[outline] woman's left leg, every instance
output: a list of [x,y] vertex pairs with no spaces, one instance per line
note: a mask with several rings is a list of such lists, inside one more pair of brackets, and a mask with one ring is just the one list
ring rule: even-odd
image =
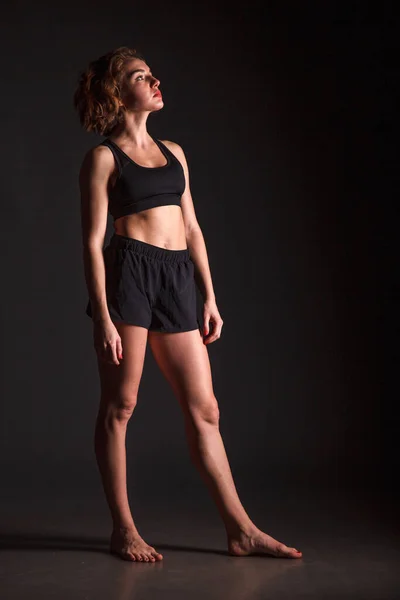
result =
[[257,528],[246,512],[239,498],[234,482],[222,438],[219,429],[219,408],[213,389],[211,371],[207,347],[203,343],[200,331],[196,330],[178,333],[169,333],[149,331],[148,342],[154,357],[160,369],[171,386],[182,408],[191,459],[199,471],[213,498],[224,522],[228,540],[229,553],[241,556],[260,552],[282,557],[299,558],[303,555],[295,549],[288,547]]

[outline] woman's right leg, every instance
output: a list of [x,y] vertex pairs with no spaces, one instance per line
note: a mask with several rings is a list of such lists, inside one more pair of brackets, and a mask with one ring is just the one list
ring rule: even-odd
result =
[[106,497],[111,512],[113,523],[113,530],[111,538],[110,551],[127,560],[149,561],[162,560],[162,555],[144,541],[138,532],[130,510],[127,491],[126,470],[126,432],[128,423],[136,405],[139,387],[142,374],[148,334],[147,328],[119,323],[114,323],[122,340],[123,358],[118,365],[108,363],[97,358],[101,390],[100,404],[95,426],[95,451]]

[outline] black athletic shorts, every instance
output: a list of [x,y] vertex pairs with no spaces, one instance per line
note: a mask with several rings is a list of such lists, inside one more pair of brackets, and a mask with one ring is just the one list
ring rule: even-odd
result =
[[[143,241],[113,233],[109,243],[103,250],[106,280],[106,294],[109,313],[112,321],[141,326],[153,331],[168,332],[180,332],[198,329],[202,332],[201,321],[198,314],[196,287],[194,276],[194,264],[190,256],[189,248],[177,250],[166,249]],[[90,299],[86,307],[86,314],[92,318]]]

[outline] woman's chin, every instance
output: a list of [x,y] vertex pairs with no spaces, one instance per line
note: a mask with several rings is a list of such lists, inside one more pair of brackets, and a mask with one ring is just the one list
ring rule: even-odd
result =
[[154,112],[155,112],[162,109],[164,107],[164,103],[162,100],[156,104],[158,105],[151,110]]

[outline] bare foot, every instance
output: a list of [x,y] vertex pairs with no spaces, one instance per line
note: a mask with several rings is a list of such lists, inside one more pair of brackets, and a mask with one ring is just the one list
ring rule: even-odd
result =
[[238,536],[228,536],[228,549],[230,554],[236,556],[246,556],[252,554],[269,554],[276,557],[289,558],[302,558],[302,552],[294,548],[289,547],[273,538],[267,534],[256,528],[250,533],[241,532]]
[[158,553],[155,549],[147,544],[140,535],[133,531],[126,528],[119,528],[112,531],[110,546],[110,552],[117,555],[121,558],[125,560],[144,562],[155,562],[163,559],[162,554]]

